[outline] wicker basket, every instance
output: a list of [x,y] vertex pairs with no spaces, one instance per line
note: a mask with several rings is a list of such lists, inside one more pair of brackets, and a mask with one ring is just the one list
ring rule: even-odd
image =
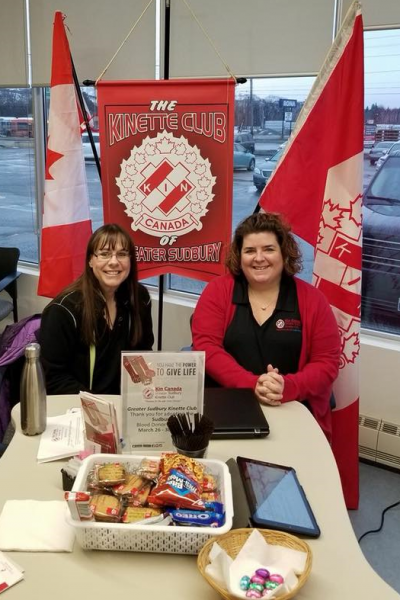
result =
[[[214,589],[224,598],[228,600],[237,600],[227,590],[216,583],[204,570],[209,563],[209,554],[213,544],[217,542],[219,546],[225,550],[230,557],[235,558],[246,541],[254,529],[235,529],[215,539],[211,539],[205,543],[198,555],[197,564],[200,571],[203,576]],[[258,529],[259,532],[266,540],[270,544],[278,545],[305,552],[307,556],[304,570],[302,574],[298,576],[298,583],[296,587],[286,594],[279,596],[279,600],[288,600],[294,597],[300,589],[305,583],[309,576],[312,564],[312,553],[308,544],[304,541],[292,535],[280,531],[264,530]]]

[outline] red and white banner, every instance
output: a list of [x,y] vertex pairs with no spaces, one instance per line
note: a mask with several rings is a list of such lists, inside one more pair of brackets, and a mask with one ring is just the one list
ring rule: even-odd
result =
[[293,134],[278,165],[260,199],[260,206],[267,211],[275,211],[284,214],[296,234],[314,247],[313,284],[321,289],[328,298],[338,322],[342,344],[340,371],[334,386],[336,408],[333,414],[333,435],[332,448],[338,465],[347,507],[357,509],[359,494],[358,463],[359,368],[362,240],[361,217],[363,185],[363,124],[364,120],[363,43],[363,27],[360,4],[354,1],[297,121]]
[[73,281],[83,272],[87,242],[91,234],[91,223],[89,215],[89,201],[83,152],[78,104],[73,79],[70,50],[63,22],[63,14],[57,10],[54,21],[52,66],[45,181],[44,190],[43,221],[38,295],[54,297],[67,285]]
[[132,236],[136,246],[139,272],[142,278],[169,273],[207,280],[223,273],[223,248],[230,241],[232,217],[233,127],[234,111],[234,80],[177,80],[137,82],[98,82],[99,121],[104,215],[104,222],[116,222],[133,232]]

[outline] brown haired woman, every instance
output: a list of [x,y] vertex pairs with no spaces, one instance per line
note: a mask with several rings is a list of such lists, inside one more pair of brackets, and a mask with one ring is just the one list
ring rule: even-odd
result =
[[42,361],[44,367],[48,394],[66,394],[77,393],[82,390],[105,394],[120,394],[121,351],[138,350],[151,350],[154,340],[152,325],[150,296],[146,288],[138,283],[135,247],[128,233],[117,224],[106,224],[98,229],[91,237],[88,243],[84,273],[48,305],[43,312],[40,333]]
[[297,244],[288,226],[278,214],[257,213],[243,220],[237,227],[226,261],[229,274],[214,279],[207,285],[198,302],[192,321],[193,347],[206,352],[206,373],[217,385],[234,388],[241,387],[252,388],[260,402],[274,406],[288,401],[299,400],[308,406],[329,440],[331,439],[331,415],[330,400],[333,383],[339,371],[340,339],[335,317],[325,296],[316,288],[296,277],[301,268],[301,255]]

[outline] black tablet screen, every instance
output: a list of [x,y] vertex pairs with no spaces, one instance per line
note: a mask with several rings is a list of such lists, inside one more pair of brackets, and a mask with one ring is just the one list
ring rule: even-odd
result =
[[318,536],[320,532],[314,516],[297,478],[295,470],[291,468],[255,460],[238,457],[237,460],[249,504],[253,525],[285,530],[294,533],[299,533],[312,536]]

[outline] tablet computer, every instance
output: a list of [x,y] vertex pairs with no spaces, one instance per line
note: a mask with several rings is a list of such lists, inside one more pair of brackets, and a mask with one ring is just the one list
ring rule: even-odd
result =
[[317,538],[320,534],[320,530],[303,489],[300,484],[294,468],[242,457],[237,457],[237,462],[250,511],[251,524],[255,527],[274,529]]

